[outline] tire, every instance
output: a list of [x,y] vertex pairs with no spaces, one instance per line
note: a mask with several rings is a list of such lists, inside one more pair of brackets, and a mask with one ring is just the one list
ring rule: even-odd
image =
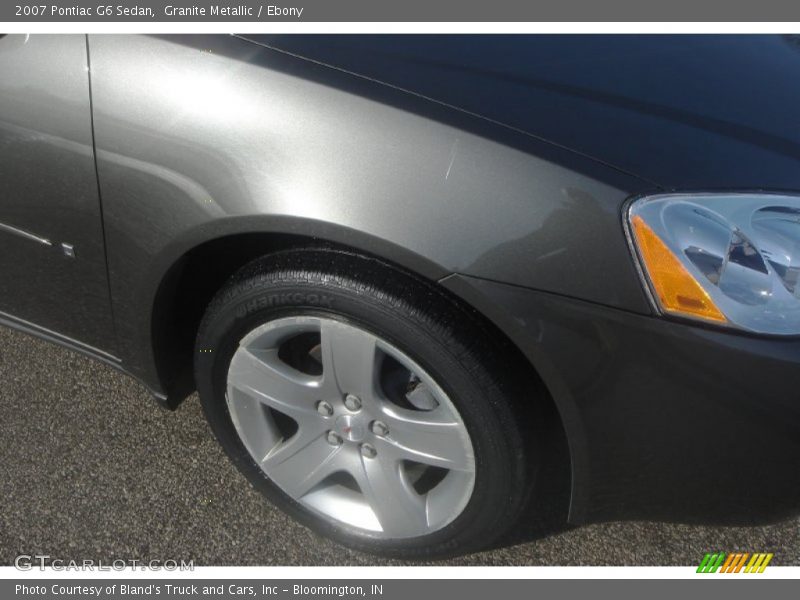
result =
[[271,502],[319,534],[359,551],[407,559],[435,559],[479,550],[497,542],[515,524],[524,509],[536,475],[538,452],[531,441],[531,382],[509,370],[505,349],[477,316],[456,304],[434,285],[374,260],[345,252],[308,249],[275,254],[247,265],[213,298],[199,327],[195,356],[195,378],[205,414],[214,433],[234,464]]

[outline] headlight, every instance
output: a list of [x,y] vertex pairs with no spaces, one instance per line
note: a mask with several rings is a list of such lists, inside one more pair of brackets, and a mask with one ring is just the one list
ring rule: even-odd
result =
[[709,194],[665,194],[638,199],[631,204],[627,215],[631,241],[656,304],[663,313],[713,323],[756,333],[782,335],[800,335],[800,197],[774,194]]

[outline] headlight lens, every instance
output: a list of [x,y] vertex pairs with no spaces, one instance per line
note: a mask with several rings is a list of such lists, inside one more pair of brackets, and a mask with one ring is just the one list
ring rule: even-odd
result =
[[779,335],[800,335],[800,197],[774,194],[665,194],[638,199],[629,206],[628,219],[632,242],[658,308],[665,313],[700,320],[756,333]]

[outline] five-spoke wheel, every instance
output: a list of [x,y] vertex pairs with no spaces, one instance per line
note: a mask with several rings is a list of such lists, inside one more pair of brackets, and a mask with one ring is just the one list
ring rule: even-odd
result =
[[474,485],[475,466],[470,438],[458,412],[437,383],[422,368],[390,343],[358,326],[329,318],[296,316],[275,320],[257,327],[242,339],[228,370],[227,400],[233,422],[249,452],[267,475],[289,496],[328,518],[391,537],[413,537],[427,534],[450,523],[466,506]]
[[237,467],[275,504],[315,531],[360,550],[407,558],[435,558],[480,549],[510,530],[521,514],[536,472],[531,421],[523,407],[526,388],[507,356],[472,311],[463,309],[435,286],[367,258],[329,250],[308,249],[276,254],[245,267],[211,302],[198,331],[195,376],[203,406],[212,429]]

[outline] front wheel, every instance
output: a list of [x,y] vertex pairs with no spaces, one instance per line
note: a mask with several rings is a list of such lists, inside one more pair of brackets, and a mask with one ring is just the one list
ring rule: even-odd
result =
[[196,377],[204,409],[214,432],[237,467],[274,503],[318,532],[356,549],[409,558],[430,558],[471,551],[493,542],[513,525],[522,510],[535,473],[532,445],[523,441],[525,417],[521,387],[513,384],[514,374],[500,374],[501,359],[478,321],[431,286],[373,261],[343,253],[306,251],[277,255],[245,267],[213,301],[204,318],[197,340]]

